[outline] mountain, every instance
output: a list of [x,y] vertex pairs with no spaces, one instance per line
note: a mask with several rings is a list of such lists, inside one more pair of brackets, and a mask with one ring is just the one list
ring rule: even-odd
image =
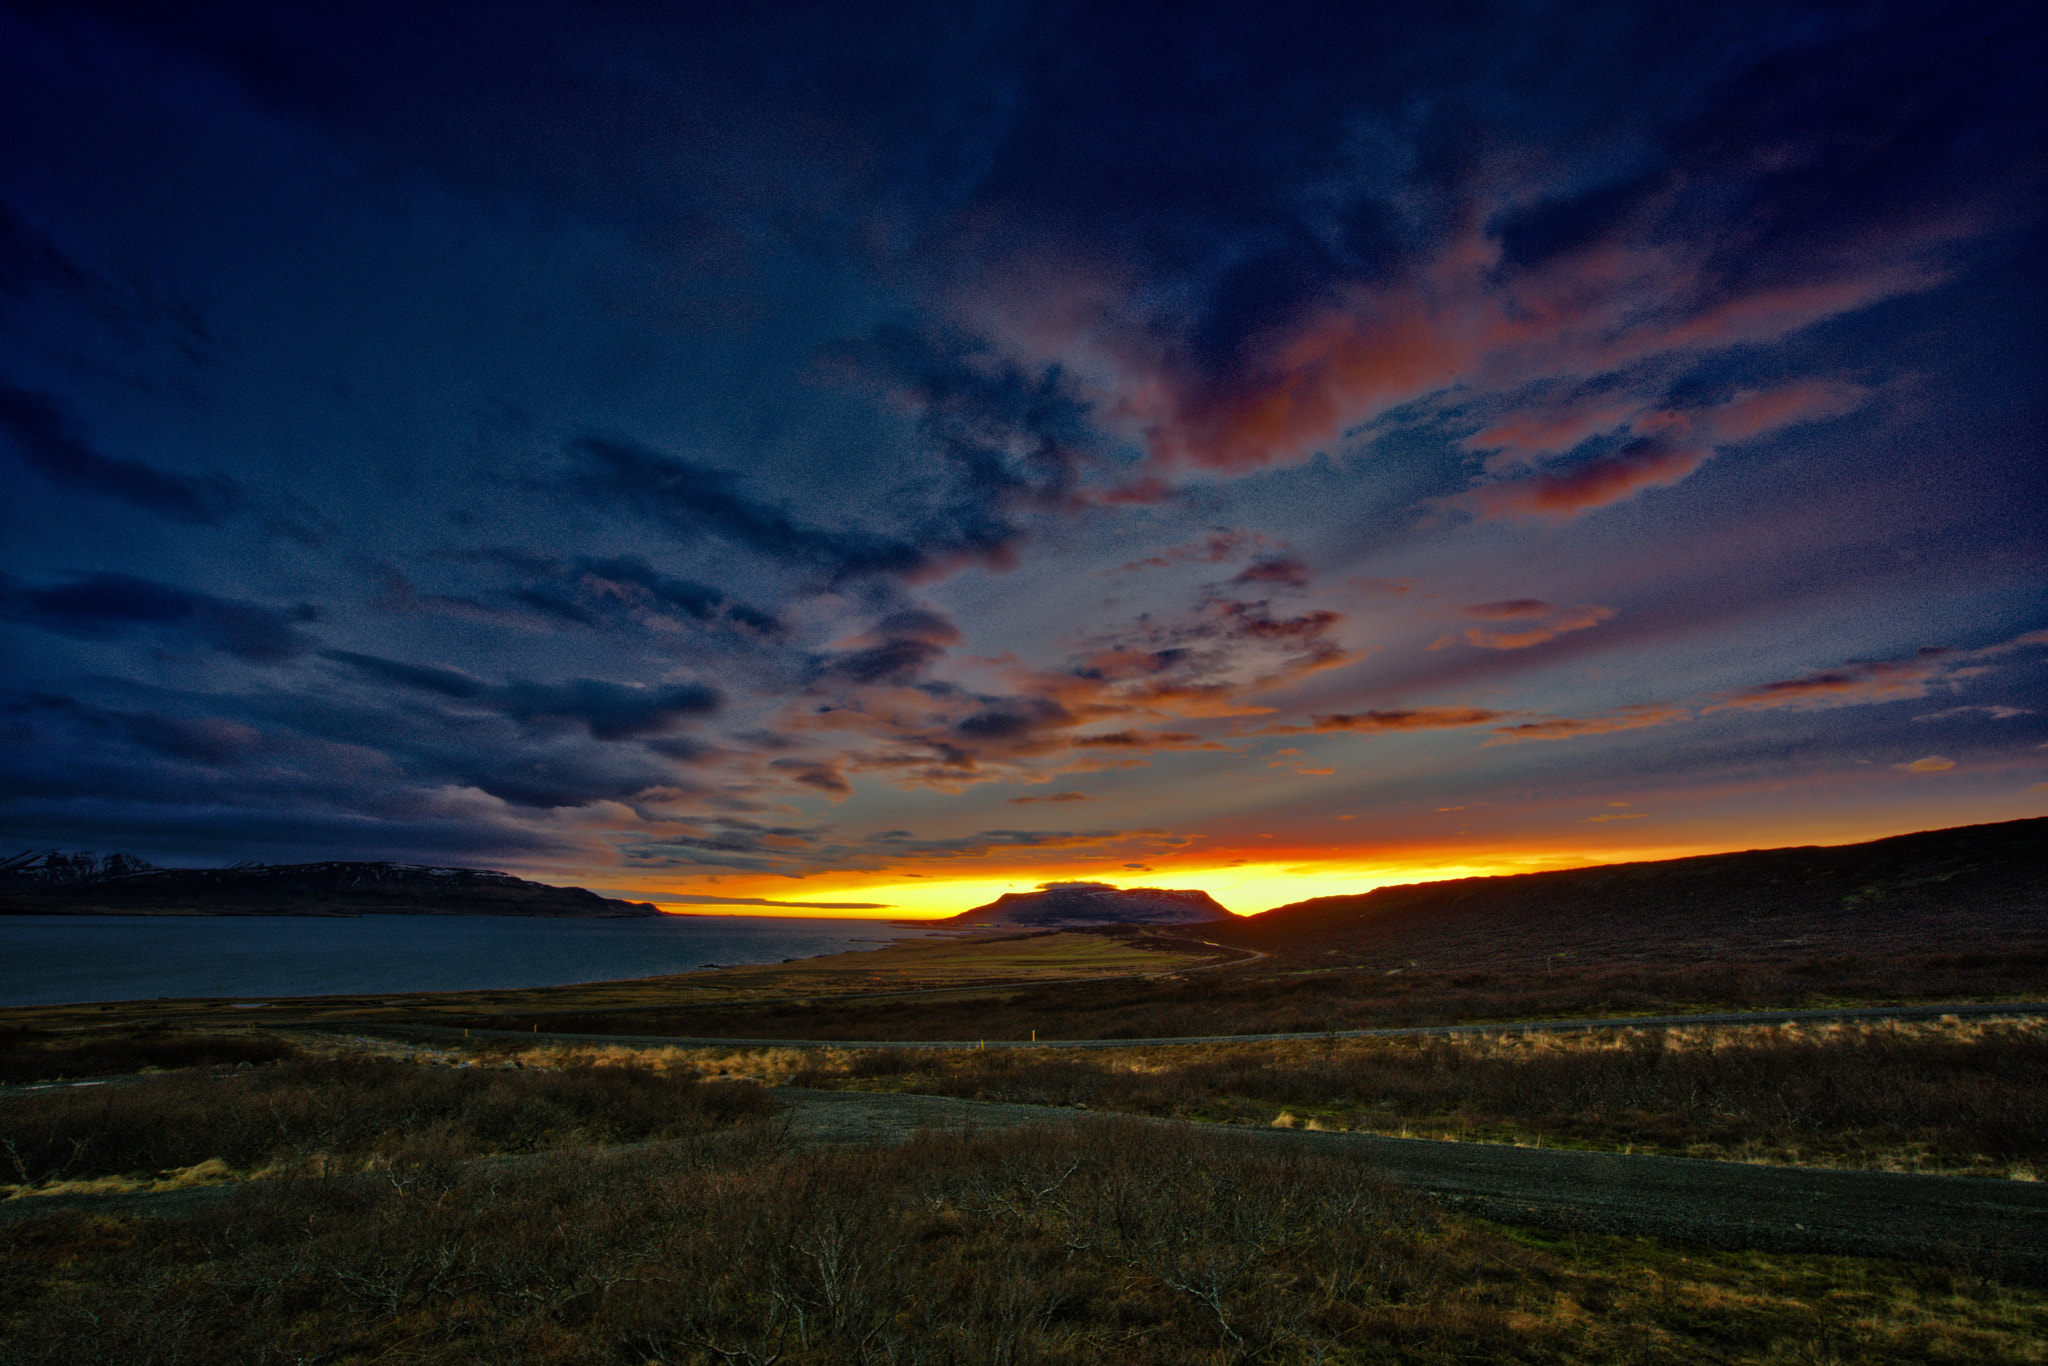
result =
[[129,855],[118,853],[102,856],[90,852],[66,853],[51,851],[38,854],[31,851],[0,861],[0,888],[67,886],[134,874],[162,871],[155,865]]
[[1233,915],[1203,891],[1144,888],[1123,890],[1097,882],[1043,883],[1041,890],[1030,893],[1007,893],[990,904],[932,923],[936,925],[1047,928],[1095,926],[1113,924],[1192,924],[1234,920]]
[[1330,954],[1399,968],[1412,956],[1426,966],[1525,966],[1553,956],[1578,961],[1668,959],[1707,962],[1754,957],[1838,953],[2032,951],[2048,948],[2048,817],[1915,833],[1855,845],[1770,849],[1528,874],[1385,887],[1361,894],[1317,898],[1279,907],[1218,928],[1217,938],[1288,955]]
[[661,914],[653,905],[608,899],[584,889],[547,886],[497,871],[377,862],[326,862],[286,865],[242,864],[214,869],[162,869],[130,856],[30,852],[0,862],[0,914],[298,915],[435,914],[608,918],[649,917]]

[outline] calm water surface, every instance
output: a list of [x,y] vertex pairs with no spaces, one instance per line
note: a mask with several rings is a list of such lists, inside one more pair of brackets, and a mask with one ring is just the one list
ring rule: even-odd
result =
[[731,916],[667,916],[645,919],[599,920],[477,916],[367,916],[358,918],[90,916],[0,915],[0,1006],[224,995],[243,997],[532,987],[653,976],[718,965],[771,962],[863,948],[925,932],[884,922]]

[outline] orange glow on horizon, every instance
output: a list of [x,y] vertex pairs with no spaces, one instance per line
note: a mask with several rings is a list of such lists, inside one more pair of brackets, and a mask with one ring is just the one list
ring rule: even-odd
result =
[[[1151,872],[1031,869],[1004,876],[906,879],[901,873],[829,874],[805,880],[800,892],[790,889],[786,879],[775,885],[724,883],[717,890],[722,895],[758,897],[784,904],[772,906],[703,904],[666,900],[653,888],[642,894],[666,913],[900,920],[946,918],[989,903],[1006,893],[1035,891],[1042,882],[1095,881],[1122,888],[1153,887],[1205,891],[1231,912],[1243,917],[1314,897],[1360,894],[1384,886],[1514,874],[1679,857],[1712,851],[1687,846],[1614,852],[1546,851],[1456,856],[1425,861],[1413,858],[1237,861],[1219,865],[1158,866]],[[789,903],[861,901],[887,903],[879,909],[824,909]]]

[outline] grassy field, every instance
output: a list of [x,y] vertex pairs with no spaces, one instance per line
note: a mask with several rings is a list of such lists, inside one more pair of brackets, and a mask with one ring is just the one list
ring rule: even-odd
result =
[[[927,1040],[1130,1039],[1362,1029],[1458,1023],[1764,1009],[2048,999],[2048,952],[1934,954],[1882,960],[1845,957],[1781,962],[1589,963],[1535,957],[1526,968],[1435,969],[1424,963],[1367,972],[1354,966],[1309,968],[1282,959],[1224,962],[1113,980],[1043,980],[1083,975],[1050,968],[1035,982],[1014,971],[1006,983],[992,971],[981,988],[964,985],[960,977],[929,979],[952,990],[915,992],[908,974],[895,992],[869,995],[880,983],[835,981],[831,990],[810,990],[801,970],[745,994],[686,998],[624,1010],[523,1008],[495,1012],[439,1010],[444,1022],[543,1031],[776,1039]],[[1133,945],[1171,966],[1164,932]],[[1197,941],[1183,941],[1187,954],[1214,952]],[[957,951],[970,957],[986,950],[967,944]]]
[[718,1068],[796,1085],[905,1091],[1229,1123],[1674,1155],[1700,1158],[2033,1179],[2048,1167],[2048,1020],[1952,1020],[1923,1022],[1655,1029],[1577,1034],[1482,1034],[1443,1038],[1220,1044],[1087,1051],[847,1050],[820,1055],[764,1052],[751,1067],[743,1054],[718,1059]]
[[60,1211],[0,1223],[0,1361],[12,1366],[81,1362],[516,1362],[638,1366],[648,1363],[1159,1363],[1639,1363],[1648,1361],[2002,1363],[2048,1360],[2048,1295],[2007,1288],[1970,1265],[1920,1266],[1864,1259],[1705,1252],[1637,1238],[1542,1237],[1453,1217],[1377,1183],[1356,1161],[1259,1151],[1208,1132],[1110,1122],[979,1137],[931,1134],[889,1151],[789,1152],[758,1124],[656,1149],[543,1153],[513,1166],[465,1163],[425,1150],[375,1168],[251,1183],[239,1199],[186,1216],[159,1218]]
[[[0,1015],[0,1082],[161,1071],[136,1083],[0,1096],[0,1154],[17,1189],[0,1224],[0,1361],[711,1363],[1454,1362],[2048,1362],[2048,1294],[2000,1284],[1994,1267],[1707,1251],[1648,1240],[1544,1236],[1461,1218],[1378,1185],[1356,1160],[1253,1151],[1204,1125],[1273,1125],[2031,1179],[2048,1161],[2048,1026],[2032,1020],[1344,1040],[1032,1051],[750,1047],[744,1036],[886,1038],[1240,1032],[1564,1014],[1924,998],[1928,988],[2032,987],[2034,967],[2005,958],[1896,965],[1803,973],[1608,966],[1524,974],[1302,969],[1141,931],[921,941],[797,963],[536,991],[278,1001],[254,1011],[216,1000],[10,1011]],[[928,1135],[894,1151],[793,1151],[779,1135],[762,1083],[916,1091],[1182,1118],[1184,1130],[1120,1123],[989,1136]],[[407,1022],[731,1037],[720,1047],[648,1047],[456,1035],[427,1048],[346,1029]],[[63,1210],[29,1191],[140,1191],[232,1182],[239,1193],[219,1206],[169,1216]]]

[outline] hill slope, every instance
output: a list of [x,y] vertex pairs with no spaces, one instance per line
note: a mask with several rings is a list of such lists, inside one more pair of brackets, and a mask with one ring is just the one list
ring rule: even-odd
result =
[[2048,818],[1915,833],[1856,845],[1775,849],[1530,874],[1387,887],[1354,896],[1324,897],[1283,906],[1220,928],[1217,938],[1292,955],[1337,953],[1361,963],[1415,958],[1433,966],[1522,963],[1556,957],[1582,961],[1707,958],[1797,958],[1818,953],[1965,950],[2008,952],[2048,948]]
[[244,865],[212,869],[161,869],[124,855],[62,855],[21,855],[0,865],[0,914],[294,915],[435,914],[616,918],[660,915],[652,905],[609,899],[583,889],[547,886],[495,871],[375,862],[325,862],[290,865]]

